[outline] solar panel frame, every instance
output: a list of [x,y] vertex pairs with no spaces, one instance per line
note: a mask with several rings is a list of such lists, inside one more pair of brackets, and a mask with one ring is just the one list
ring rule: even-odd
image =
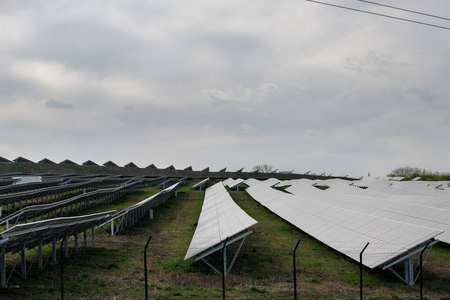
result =
[[[332,183],[330,179],[327,184],[332,186],[324,191],[314,188],[308,180],[292,180],[289,187],[286,190],[292,193],[319,200],[324,203],[332,205],[336,205],[359,212],[369,214],[388,219],[436,229],[444,231],[438,238],[443,242],[450,243],[450,209],[426,205],[432,199],[437,199],[433,196],[409,195],[400,195],[397,188],[393,190],[395,194],[391,195],[387,195],[383,193],[374,193],[368,188],[363,190],[355,187],[341,185]],[[449,203],[450,197],[439,196],[438,199],[446,199]]]
[[[365,252],[363,264],[370,268],[379,267],[396,257],[421,244],[439,235],[443,231],[404,223],[357,212],[302,197],[298,195],[294,195],[273,189],[263,183],[252,183],[246,190],[250,196],[279,216],[331,247],[353,259],[359,262],[359,253],[368,241],[370,245]],[[378,224],[377,231],[370,227],[370,222],[374,222],[372,226]],[[389,230],[382,230],[388,226]],[[332,220],[339,216],[340,219]]]
[[205,200],[204,201],[195,232],[185,257],[185,260],[198,255],[209,250],[219,245],[229,237],[232,237],[244,232],[258,222],[252,218],[243,211],[234,201],[226,190],[222,182],[219,182],[205,190]]

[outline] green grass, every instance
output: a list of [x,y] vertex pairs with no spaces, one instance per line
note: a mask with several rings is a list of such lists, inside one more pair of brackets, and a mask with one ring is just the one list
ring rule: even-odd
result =
[[[179,188],[177,198],[173,197],[165,204],[155,209],[153,221],[147,217],[113,237],[96,232],[96,247],[84,249],[64,262],[64,281],[65,299],[142,299],[144,295],[143,249],[148,237],[153,236],[148,248],[148,278],[150,299],[222,299],[221,277],[201,261],[195,262],[193,258],[185,261],[184,257],[194,233],[203,202],[204,191],[193,190],[192,186],[196,181],[190,181]],[[236,203],[259,223],[251,228],[253,233],[247,237],[230,274],[226,279],[226,291],[228,299],[293,299],[292,253],[297,242],[301,240],[296,256],[298,292],[301,299],[355,299],[359,297],[359,264],[327,247],[275,215],[256,202],[244,191],[229,191]],[[15,288],[0,289],[0,299],[56,299],[60,296],[59,267],[48,264],[41,272],[34,267],[26,280],[14,275],[10,282]],[[425,284],[424,293],[430,299],[450,298],[450,247],[435,245],[425,265],[424,280]],[[403,284],[390,272],[364,268],[364,295],[366,299],[400,299],[417,298],[420,286],[410,287]],[[113,203],[98,206],[82,212],[84,214],[113,209],[121,210],[161,190],[155,187],[139,190]]]

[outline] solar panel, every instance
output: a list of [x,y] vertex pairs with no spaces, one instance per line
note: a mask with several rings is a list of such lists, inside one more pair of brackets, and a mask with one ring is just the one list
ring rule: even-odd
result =
[[204,189],[203,188],[209,180],[209,178],[207,178],[203,180],[194,185],[193,188],[196,189],[198,188],[200,190]]
[[228,187],[233,190],[234,189],[239,190],[239,185],[243,183],[245,181],[242,179],[235,179],[229,178],[224,181],[223,180],[223,185]]
[[52,216],[56,218],[59,213],[60,217],[67,216],[71,213],[91,207],[103,203],[107,203],[117,199],[126,194],[135,190],[136,186],[141,185],[143,181],[135,181],[117,188],[109,189],[102,189],[84,193],[80,195],[64,200],[53,203],[29,206],[25,207],[18,211],[0,219],[0,225],[5,224],[7,230],[12,224],[13,226],[21,222],[32,219],[36,220],[38,218],[44,219],[44,217],[49,218]]
[[227,238],[232,237],[244,232],[258,222],[246,214],[233,200],[224,187],[222,182],[220,182],[206,189],[204,202],[196,230],[185,257],[185,260],[195,256],[199,256],[204,253],[225,241]]
[[[406,201],[414,196],[394,196],[388,198],[379,196],[373,197],[366,196],[365,193],[371,191],[368,189],[364,190],[348,186],[346,190],[348,192],[344,194],[342,186],[340,191],[335,186],[323,191],[303,183],[299,184],[292,181],[292,186],[286,189],[288,191],[294,194],[326,204],[336,206],[354,211],[392,220],[407,223],[436,229],[444,231],[439,237],[440,241],[450,243],[450,210],[409,203]],[[425,198],[422,196],[415,196],[417,198]],[[356,194],[351,194],[353,190]]]
[[[85,246],[87,246],[87,230],[92,228],[92,237],[94,243],[94,233],[93,228],[98,224],[109,218],[111,211],[76,217],[68,217],[48,220],[18,225],[0,233],[0,280],[3,287],[7,286],[8,281],[14,271],[25,279],[31,268],[27,266],[28,262],[25,256],[25,250],[30,249],[37,248],[39,269],[44,266],[42,250],[43,245],[52,244],[52,248],[53,262],[56,263],[56,241],[65,239],[66,256],[68,255],[67,240],[68,236],[74,236],[76,248],[78,244],[78,236],[84,232]],[[11,275],[7,276],[7,271],[5,260],[5,253],[19,253],[19,259],[14,260],[16,265],[12,267]],[[20,263],[22,267],[15,271],[15,267]]]
[[162,204],[168,200],[176,191],[181,182],[178,182],[174,184],[156,194],[145,199],[125,209],[117,214],[113,216],[105,222],[97,226],[102,227],[107,224],[111,224],[111,235],[114,235],[118,232],[125,229],[126,227],[131,226],[138,222],[144,215],[152,209]]
[[359,254],[368,241],[370,245],[364,253],[363,264],[370,268],[378,267],[439,235],[443,231],[435,229],[409,224],[355,211],[342,207],[321,201],[317,198],[308,197],[304,195],[294,195],[273,189],[262,182],[245,182],[251,186],[246,190],[254,199],[287,221],[331,247],[353,259],[359,262]]
[[138,168],[138,166],[132,162],[127,163],[129,164],[124,165],[124,167],[134,168]]

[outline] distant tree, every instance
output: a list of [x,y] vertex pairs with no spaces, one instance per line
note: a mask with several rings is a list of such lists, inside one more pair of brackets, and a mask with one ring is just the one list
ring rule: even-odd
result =
[[[393,177],[399,176],[406,177],[410,177],[416,174],[422,174],[422,169],[415,167],[405,166],[407,167],[400,167],[393,170],[388,174],[388,176]],[[422,175],[417,175],[420,176]]]
[[411,167],[407,166],[405,167],[400,167],[392,171],[387,175],[390,177],[405,177],[405,180],[410,180],[416,177],[421,177],[421,180],[431,181],[435,181],[450,180],[450,173],[444,173],[434,172],[430,170],[421,169],[416,167]]
[[265,164],[260,164],[262,165],[257,165],[253,167],[253,171],[257,171],[261,173],[271,173],[273,171],[273,167],[271,165]]

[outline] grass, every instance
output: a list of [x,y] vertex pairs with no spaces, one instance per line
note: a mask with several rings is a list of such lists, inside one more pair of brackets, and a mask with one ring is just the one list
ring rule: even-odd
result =
[[[148,237],[153,236],[148,248],[148,278],[150,299],[222,299],[221,277],[205,264],[191,259],[185,261],[184,257],[194,233],[203,202],[204,191],[193,190],[192,186],[196,181],[190,181],[179,188],[178,195],[154,210],[154,219],[143,218],[135,225],[112,237],[106,234],[97,234],[96,247],[85,249],[64,262],[64,290],[66,299],[142,299],[144,295],[143,250]],[[248,236],[226,281],[226,293],[228,299],[293,299],[292,253],[297,242],[301,240],[296,256],[298,296],[302,299],[355,299],[359,297],[359,268],[358,264],[327,247],[278,217],[256,202],[244,191],[229,191],[235,202],[259,223],[251,228],[253,233]],[[60,293],[59,266],[49,265],[41,271],[34,268],[26,280],[14,275],[10,282],[13,287],[0,289],[0,299],[58,299]],[[444,299],[450,296],[450,247],[437,245],[433,249],[425,265],[424,280],[424,294],[429,299]],[[418,298],[420,286],[408,287],[387,271],[365,269],[364,274],[364,298],[369,299],[405,299]],[[113,209],[120,210],[160,191],[155,187],[140,190],[113,203],[98,206],[82,212],[84,214]]]

